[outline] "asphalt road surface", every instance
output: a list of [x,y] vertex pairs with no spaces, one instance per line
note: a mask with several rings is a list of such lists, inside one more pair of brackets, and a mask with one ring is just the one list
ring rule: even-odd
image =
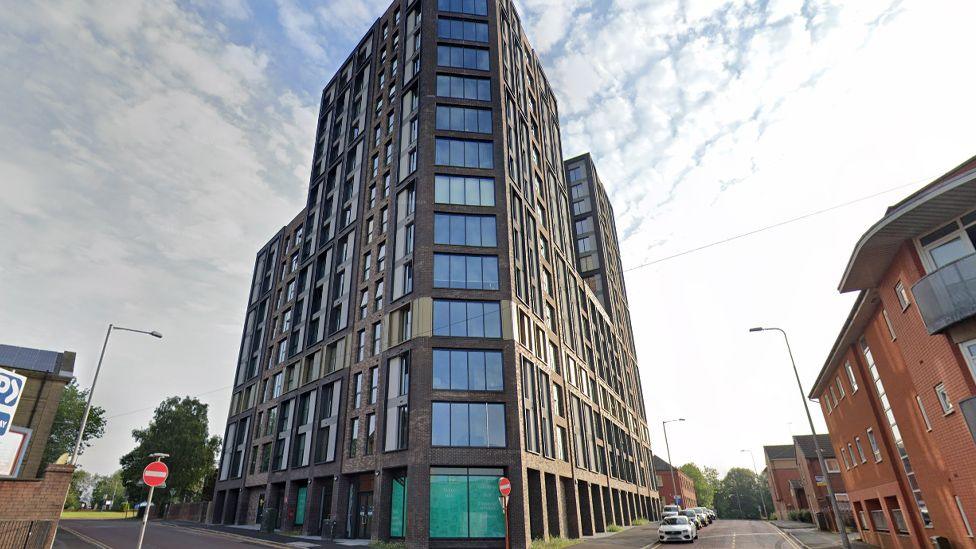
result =
[[[714,549],[801,549],[800,545],[781,532],[776,527],[764,522],[758,521],[719,520],[699,532],[699,539],[692,544],[682,544],[685,546]],[[657,525],[649,525],[632,528],[614,536],[588,540],[574,547],[574,549],[654,549],[672,544],[661,545],[658,541]]]
[[[135,520],[63,520],[60,525],[53,549],[127,549],[135,547],[138,539],[140,523]],[[143,549],[187,549],[200,547],[213,548],[266,547],[270,544],[253,543],[241,538],[217,532],[208,532],[155,522],[148,523],[143,545]]]

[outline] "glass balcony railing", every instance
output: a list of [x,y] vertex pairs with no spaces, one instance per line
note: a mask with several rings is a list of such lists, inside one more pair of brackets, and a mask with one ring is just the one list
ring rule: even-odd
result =
[[976,315],[976,254],[972,254],[950,263],[933,272],[915,284],[912,289],[918,308],[929,333],[936,334],[959,322]]

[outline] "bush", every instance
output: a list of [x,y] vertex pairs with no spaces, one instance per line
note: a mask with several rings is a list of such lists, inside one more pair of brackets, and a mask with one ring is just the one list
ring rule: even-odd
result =
[[579,543],[583,540],[577,539],[569,539],[558,537],[553,537],[548,540],[539,539],[535,539],[531,541],[530,549],[562,549]]
[[649,520],[642,518],[638,518],[633,520],[632,524],[633,526],[637,526],[649,524]]
[[607,525],[606,530],[609,532],[619,532],[623,530],[624,529],[620,526],[616,524],[610,523],[612,524]]
[[768,517],[770,521],[774,521],[779,520],[778,516],[776,513],[772,513]]
[[801,510],[798,514],[799,521],[806,523],[813,523],[813,518],[811,512],[808,510]]
[[796,511],[792,510],[788,512],[788,518],[790,521],[797,522],[800,520],[799,517],[799,513]]

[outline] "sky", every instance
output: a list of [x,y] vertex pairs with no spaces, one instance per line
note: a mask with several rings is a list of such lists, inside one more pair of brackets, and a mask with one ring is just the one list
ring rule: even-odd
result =
[[[889,205],[974,154],[976,114],[969,22],[976,18],[973,2],[781,0],[519,0],[520,13],[559,102],[565,158],[591,151],[615,209],[654,452],[665,456],[661,421],[685,417],[667,430],[673,460],[717,468],[751,467],[749,449],[762,469],[762,445],[788,443],[792,434],[809,433],[785,347],[777,333],[747,333],[756,324],[787,329],[805,388],[813,382],[855,297],[835,290],[854,243]],[[304,206],[320,90],[387,2],[374,0],[266,1],[138,0],[115,2],[53,0],[39,4],[12,3],[0,25],[0,258],[0,343],[78,353],[75,372],[83,387],[90,384],[107,323],[164,333],[162,340],[125,332],[113,335],[94,399],[108,417],[108,431],[79,461],[86,470],[108,474],[134,445],[130,430],[145,426],[158,402],[171,395],[192,395],[209,404],[212,433],[223,434],[255,250]],[[683,252],[772,225],[771,229],[676,257]],[[819,407],[813,407],[818,429],[824,429]]]

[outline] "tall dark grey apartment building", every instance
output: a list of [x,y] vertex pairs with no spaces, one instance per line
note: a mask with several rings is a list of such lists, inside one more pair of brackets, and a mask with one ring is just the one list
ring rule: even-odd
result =
[[404,540],[408,547],[502,547],[506,526],[497,491],[500,476],[513,484],[508,524],[513,547],[522,548],[533,538],[587,536],[659,514],[648,433],[612,209],[588,154],[563,163],[556,100],[510,0],[399,0],[377,20],[322,93],[307,206],[257,253],[214,502],[213,522],[250,525],[276,514],[279,528],[311,535]]

